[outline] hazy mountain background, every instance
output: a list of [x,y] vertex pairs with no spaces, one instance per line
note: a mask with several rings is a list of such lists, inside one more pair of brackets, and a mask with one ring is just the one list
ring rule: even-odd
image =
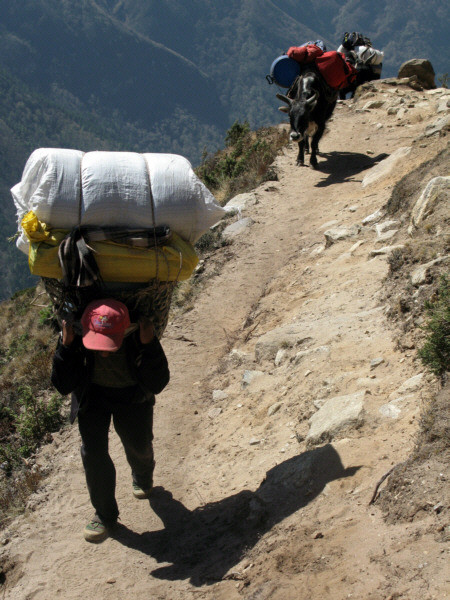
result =
[[181,153],[197,165],[205,151],[212,152],[222,146],[226,131],[235,120],[248,120],[252,128],[279,122],[284,117],[277,111],[276,88],[267,84],[265,77],[273,60],[291,45],[321,37],[332,50],[338,46],[344,31],[360,30],[371,38],[374,46],[385,51],[383,76],[395,76],[402,61],[417,57],[430,59],[438,76],[447,73],[449,60],[448,42],[449,6],[445,0],[349,1],[321,0],[224,0],[218,2],[204,0],[20,0],[0,3],[0,134],[0,300],[32,282],[25,259],[6,238],[16,230],[14,209],[9,190],[20,178],[26,159],[34,148],[43,146]]

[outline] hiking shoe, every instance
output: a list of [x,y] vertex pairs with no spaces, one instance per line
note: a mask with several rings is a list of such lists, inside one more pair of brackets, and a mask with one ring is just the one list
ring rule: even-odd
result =
[[135,498],[140,499],[148,499],[151,494],[152,490],[151,486],[150,488],[145,490],[140,487],[134,482],[133,481],[132,486],[133,494]]
[[84,537],[86,541],[95,543],[99,543],[105,540],[108,536],[108,530],[106,526],[99,519],[94,517],[86,526],[84,530]]

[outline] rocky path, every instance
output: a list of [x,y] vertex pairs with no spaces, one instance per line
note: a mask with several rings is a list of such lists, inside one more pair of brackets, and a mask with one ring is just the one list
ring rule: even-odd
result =
[[[192,309],[169,325],[164,339],[173,377],[168,388],[158,397],[155,416],[156,490],[150,502],[133,500],[127,466],[115,433],[111,437],[111,449],[118,471],[117,497],[122,521],[116,536],[95,547],[83,541],[82,530],[91,513],[80,462],[76,428],[62,433],[41,452],[40,462],[52,464],[52,474],[30,502],[29,510],[8,529],[2,551],[6,574],[2,598],[20,600],[154,598],[172,600],[294,599],[395,598],[446,598],[444,547],[434,537],[432,516],[411,524],[386,525],[377,506],[368,506],[376,483],[391,467],[407,457],[413,446],[422,400],[432,383],[415,359],[415,352],[400,352],[395,345],[381,292],[389,264],[383,247],[405,242],[406,224],[363,224],[364,219],[386,204],[395,181],[444,145],[437,135],[414,142],[436,118],[436,107],[443,95],[381,85],[372,95],[353,104],[341,102],[322,142],[319,171],[295,167],[296,148],[290,147],[275,161],[279,181],[266,183],[246,197],[240,216],[252,218],[244,230],[206,262],[201,294]],[[384,172],[380,161],[404,146],[410,149]],[[375,172],[373,180],[363,187],[363,178]]]

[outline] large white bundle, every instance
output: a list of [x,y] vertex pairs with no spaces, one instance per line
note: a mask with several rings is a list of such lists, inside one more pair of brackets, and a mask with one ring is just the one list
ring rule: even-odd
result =
[[358,61],[366,65],[374,65],[372,66],[380,65],[383,61],[384,56],[384,52],[380,51],[368,46],[363,45],[361,46],[356,46],[355,49]]
[[[125,152],[83,152],[75,150],[41,148],[32,153],[26,164],[21,181],[13,187],[11,191],[17,211],[19,225],[22,218],[28,211],[33,211],[41,221],[53,228],[70,229],[78,225],[118,226],[148,228],[158,225],[166,225],[192,244],[226,213],[195,174],[190,163],[182,156],[171,154],[141,154]],[[16,245],[27,253],[28,245],[22,236]],[[153,198],[153,208],[151,203],[150,185]]]

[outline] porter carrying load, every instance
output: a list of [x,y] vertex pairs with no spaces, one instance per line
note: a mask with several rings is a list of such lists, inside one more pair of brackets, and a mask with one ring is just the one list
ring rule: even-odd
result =
[[42,277],[46,289],[52,300],[57,317],[70,312],[77,318],[91,299],[105,296],[114,297],[126,304],[133,319],[147,317],[153,320],[159,338],[166,325],[172,292],[177,281],[189,278],[198,261],[192,244],[224,215],[224,210],[195,174],[189,162],[181,156],[170,154],[141,154],[125,152],[82,152],[77,150],[41,148],[33,152],[26,164],[21,181],[11,189],[17,212],[19,227],[18,248],[28,255],[31,272]]

